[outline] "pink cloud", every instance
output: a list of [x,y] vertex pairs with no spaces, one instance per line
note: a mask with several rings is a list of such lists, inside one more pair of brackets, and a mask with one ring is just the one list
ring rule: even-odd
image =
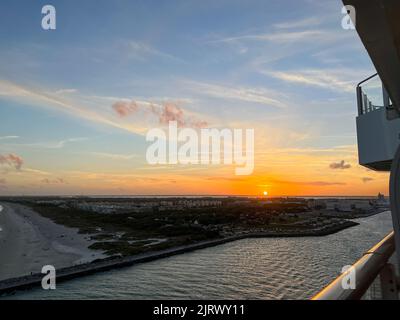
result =
[[176,121],[178,125],[178,127],[181,127],[185,125],[184,114],[182,109],[175,105],[171,103],[167,103],[165,104],[164,104],[162,109],[160,113],[158,114],[159,118],[159,122],[162,124],[167,124],[171,121]]
[[131,100],[133,101],[128,102],[122,101],[117,102],[112,105],[112,107],[117,114],[121,117],[125,117],[136,112],[138,110],[138,106],[135,101]]
[[20,170],[23,163],[23,159],[19,156],[14,154],[1,155],[0,153],[0,164],[4,164],[15,167],[15,169]]
[[[145,108],[144,112],[150,113],[158,118],[159,123],[165,125],[172,121],[176,121],[179,127],[189,127],[200,128],[205,127],[209,124],[205,121],[202,121],[194,119],[191,117],[186,115],[184,110],[176,104],[172,102],[164,102],[161,106],[157,106],[153,104],[151,104]],[[139,110],[139,105],[133,100],[129,102],[120,101],[113,104],[112,107],[117,114],[121,117],[126,117],[134,113]]]

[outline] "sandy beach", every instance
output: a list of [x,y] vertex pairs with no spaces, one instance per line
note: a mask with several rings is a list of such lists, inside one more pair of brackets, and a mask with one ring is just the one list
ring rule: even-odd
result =
[[0,280],[40,272],[43,266],[48,264],[53,265],[57,268],[65,267],[106,257],[101,252],[88,249],[88,246],[93,243],[87,235],[78,234],[78,230],[59,225],[46,218],[41,216],[27,207],[21,205],[1,202],[0,205]]

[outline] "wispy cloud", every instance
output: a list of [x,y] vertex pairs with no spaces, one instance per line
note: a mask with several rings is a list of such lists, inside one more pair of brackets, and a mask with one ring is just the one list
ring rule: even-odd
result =
[[9,136],[0,136],[0,140],[17,139],[20,137],[15,135],[11,135]]
[[76,138],[70,138],[58,141],[50,142],[45,142],[29,143],[7,144],[8,146],[29,147],[34,148],[55,149],[59,149],[64,148],[67,144],[71,143],[85,141],[89,139],[85,137],[78,137]]
[[175,57],[175,56],[165,52],[158,50],[152,46],[141,42],[129,40],[120,42],[120,46],[128,58],[136,59],[142,61],[146,60],[150,57],[154,57],[164,59],[171,60],[177,62],[184,62],[179,58]]
[[339,154],[349,156],[355,156],[357,152],[357,145],[349,145],[347,146],[334,146],[330,148],[309,148],[311,147],[297,148],[288,147],[286,148],[282,147],[274,148],[270,148],[266,151],[255,152],[260,156],[265,155],[286,155],[290,156],[291,155],[308,154],[312,155],[325,154],[328,156],[331,156],[331,154]]
[[279,23],[274,24],[273,27],[277,29],[298,29],[305,28],[314,27],[318,26],[322,24],[323,20],[321,17],[307,17],[305,18],[291,21],[287,21]]
[[[171,120],[174,120],[192,127],[202,127],[207,125],[207,120],[198,120],[196,115],[183,109],[174,102],[167,102],[155,103],[148,101],[121,99],[117,97],[105,97],[109,99],[102,99],[98,96],[94,97],[92,96],[76,95],[73,97],[62,97],[58,95],[35,89],[25,87],[6,81],[0,80],[0,96],[4,96],[8,98],[27,103],[34,106],[50,108],[54,108],[78,118],[95,123],[106,125],[123,130],[142,135],[147,131],[147,127],[144,123],[142,118],[136,118],[136,122],[118,121],[127,116],[134,113],[135,109],[134,103],[144,111],[144,113],[156,115],[159,122],[163,124]],[[108,101],[115,101],[111,108],[106,105],[99,105],[99,100]],[[54,148],[61,147],[72,140],[65,140],[50,146]],[[115,119],[115,113],[118,113],[120,119]]]
[[111,113],[106,112],[102,113],[100,108],[93,109],[79,102],[72,100],[67,100],[56,95],[50,94],[40,90],[24,87],[4,80],[0,80],[0,96],[4,96],[18,101],[22,101],[34,106],[51,108],[55,108],[62,112],[67,113],[75,117],[87,120],[91,122],[107,125],[116,128],[138,134],[143,134],[143,128],[125,123],[121,123],[114,120]]
[[138,155],[136,154],[116,154],[112,153],[96,152],[91,152],[92,155],[96,156],[118,160],[130,160],[138,157]]
[[355,75],[367,73],[365,71],[347,70],[338,69],[334,70],[320,69],[313,69],[315,70],[283,71],[260,71],[264,74],[286,82],[296,83],[300,84],[328,89],[336,91],[354,92],[354,84],[357,79],[355,79]]
[[62,140],[58,142],[51,146],[49,147],[52,148],[63,148],[67,143],[78,142],[85,141],[89,139],[85,137],[78,137],[76,138],[70,138]]
[[302,42],[306,41],[311,42],[317,39],[322,39],[331,34],[327,32],[320,30],[307,30],[303,31],[293,31],[277,32],[271,33],[271,32],[256,34],[252,34],[226,38],[218,40],[221,42],[249,41],[257,41],[268,42],[281,43],[279,44],[290,42],[290,43],[297,42],[301,41]]
[[64,89],[60,89],[55,91],[54,93],[59,95],[66,94],[75,93],[79,90],[76,89],[70,88],[66,88]]
[[30,174],[35,175],[46,176],[51,175],[51,173],[46,171],[36,169],[25,167],[20,171]]
[[224,99],[237,100],[247,102],[258,103],[279,108],[286,108],[287,106],[282,100],[283,95],[275,91],[263,88],[259,88],[237,87],[191,81],[186,81],[185,84],[192,90],[199,94]]
[[351,37],[350,33],[342,32],[338,32],[332,29],[320,27],[321,22],[321,18],[311,17],[293,21],[279,23],[272,25],[272,29],[239,35],[222,37],[209,41],[209,43],[236,43],[249,41],[258,42],[272,43],[281,45],[286,44],[311,43],[325,44],[332,43]]
[[299,181],[281,180],[277,180],[273,179],[272,182],[278,184],[290,184],[295,185],[314,186],[331,186],[340,185],[344,185],[347,184],[343,182],[327,181]]
[[337,182],[319,181],[312,181],[310,182],[301,182],[296,184],[300,184],[303,185],[320,186],[329,186],[342,185],[346,185],[346,183],[342,182]]

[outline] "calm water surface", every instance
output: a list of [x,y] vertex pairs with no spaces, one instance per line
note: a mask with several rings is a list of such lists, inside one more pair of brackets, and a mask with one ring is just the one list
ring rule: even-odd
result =
[[138,265],[84,277],[58,284],[56,290],[47,291],[39,289],[21,292],[5,298],[20,299],[192,299],[304,299],[310,297],[339,274],[344,265],[351,264],[367,250],[380,240],[392,229],[390,212],[386,212],[370,217],[356,220],[360,225],[329,236],[302,238],[278,238],[246,239]]

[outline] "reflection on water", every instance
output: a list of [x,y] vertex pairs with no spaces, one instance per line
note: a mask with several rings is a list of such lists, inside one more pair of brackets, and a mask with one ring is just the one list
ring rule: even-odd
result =
[[310,297],[337,276],[344,265],[351,264],[373,245],[380,240],[392,229],[390,212],[386,212],[375,216],[357,220],[360,225],[329,236],[301,238],[278,238],[246,239],[134,266],[81,278],[58,284],[56,290],[48,291],[37,289],[16,294],[10,298],[26,299],[71,298],[86,299],[166,299],[170,298],[179,299],[304,299]]

